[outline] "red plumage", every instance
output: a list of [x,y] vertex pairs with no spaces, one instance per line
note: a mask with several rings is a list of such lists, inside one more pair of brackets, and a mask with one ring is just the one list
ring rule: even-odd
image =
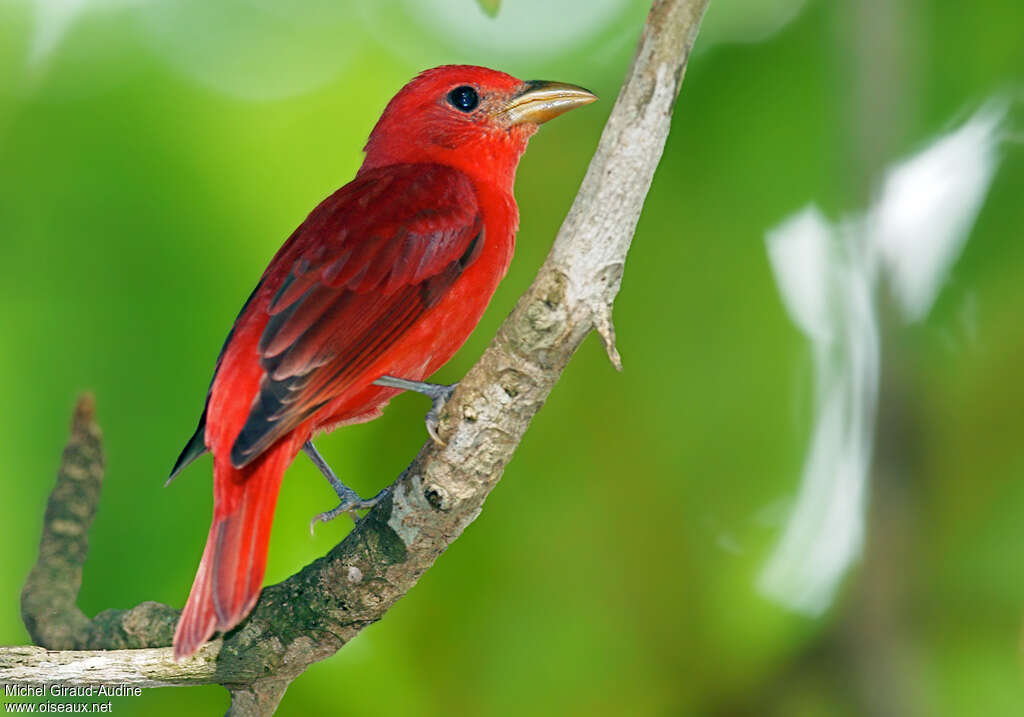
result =
[[[372,384],[383,375],[422,381],[453,356],[475,327],[511,260],[518,215],[512,192],[516,165],[538,124],[570,107],[564,91],[556,108],[553,89],[572,86],[523,82],[503,73],[471,66],[445,66],[423,73],[400,91],[387,107],[366,145],[366,158],[355,179],[321,202],[278,251],[235,323],[220,356],[199,427],[175,467],[174,473],[208,448],[214,457],[214,517],[198,572],[173,640],[176,659],[191,654],[216,631],[230,630],[253,609],[263,579],[272,518],[282,475],[307,439],[337,426],[374,419],[398,390]],[[576,106],[594,99],[576,87]]]

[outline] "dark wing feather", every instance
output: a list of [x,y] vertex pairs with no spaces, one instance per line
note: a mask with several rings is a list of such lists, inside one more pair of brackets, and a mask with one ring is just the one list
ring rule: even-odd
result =
[[258,346],[264,377],[250,413],[232,448],[231,461],[239,469],[346,389],[441,297],[479,253],[484,239],[483,222],[472,183],[462,172],[438,165],[400,165],[371,170],[327,199],[310,216],[277,258],[286,263],[287,273],[266,309],[269,316]]
[[[203,411],[193,434],[179,455],[165,483],[167,486],[187,466],[207,452],[208,448],[205,443],[205,431],[212,381],[211,388],[208,392]],[[238,320],[229,332],[223,344],[215,365],[214,378],[220,366],[227,348],[231,342]],[[262,286],[263,281],[261,280],[252,291],[239,312],[239,317],[243,316]]]

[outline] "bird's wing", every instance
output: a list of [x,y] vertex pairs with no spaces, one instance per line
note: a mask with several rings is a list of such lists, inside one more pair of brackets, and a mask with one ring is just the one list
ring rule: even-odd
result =
[[[231,451],[231,463],[240,468],[345,390],[437,301],[479,254],[484,240],[483,222],[473,184],[462,172],[438,165],[399,165],[368,171],[320,204],[276,256],[264,276],[264,282],[283,275],[269,301],[249,309],[268,314],[257,348],[263,374],[258,394]],[[233,358],[229,347],[224,361]]]

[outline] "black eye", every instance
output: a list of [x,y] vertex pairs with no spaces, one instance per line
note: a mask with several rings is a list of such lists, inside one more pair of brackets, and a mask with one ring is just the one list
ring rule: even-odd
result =
[[467,86],[459,86],[447,94],[447,102],[457,109],[464,112],[470,112],[477,107],[479,100],[478,95],[474,88]]

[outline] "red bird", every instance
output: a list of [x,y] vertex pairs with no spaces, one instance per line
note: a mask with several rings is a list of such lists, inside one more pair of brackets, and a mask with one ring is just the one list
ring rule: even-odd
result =
[[219,357],[198,428],[178,458],[171,477],[209,449],[214,459],[214,514],[204,553],[174,637],[174,658],[192,655],[214,632],[232,629],[253,609],[263,580],[272,519],[283,474],[300,450],[305,450],[334,486],[342,505],[313,519],[328,520],[341,513],[372,507],[382,494],[366,502],[340,482],[312,446],[311,437],[339,426],[372,420],[402,388],[424,392],[436,402],[426,422],[436,439],[436,410],[452,389],[422,382],[453,356],[475,328],[511,261],[519,216],[512,189],[518,161],[539,124],[597,98],[579,86],[539,81],[525,82],[498,71],[472,66],[443,66],[421,73],[391,100],[368,139],[365,159],[354,180],[319,204],[276,254],[235,321]]

